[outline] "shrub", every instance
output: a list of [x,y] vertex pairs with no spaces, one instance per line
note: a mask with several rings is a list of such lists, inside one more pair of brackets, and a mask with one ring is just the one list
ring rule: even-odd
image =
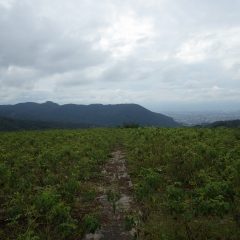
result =
[[95,215],[87,214],[84,218],[83,220],[84,226],[85,231],[88,233],[93,233],[98,229],[99,229],[101,225],[100,224],[99,220]]

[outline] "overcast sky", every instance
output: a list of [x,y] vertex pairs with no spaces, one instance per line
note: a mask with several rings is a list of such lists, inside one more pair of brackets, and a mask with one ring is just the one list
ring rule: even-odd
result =
[[117,103],[138,103],[155,111],[225,109],[240,109],[240,0],[66,0],[0,0],[0,104],[9,104],[28,101],[43,102],[49,100],[61,103],[79,103],[83,104],[96,103],[110,104]]

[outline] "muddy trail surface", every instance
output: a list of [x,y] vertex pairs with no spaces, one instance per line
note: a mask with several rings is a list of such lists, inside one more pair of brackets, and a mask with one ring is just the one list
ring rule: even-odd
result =
[[134,203],[133,196],[133,187],[132,182],[129,175],[127,171],[124,153],[120,149],[112,153],[112,157],[105,165],[102,170],[103,176],[103,181],[100,188],[101,194],[98,198],[97,201],[100,207],[100,213],[101,229],[97,230],[94,234],[87,234],[83,240],[129,240],[136,239],[137,232],[136,227],[137,222],[135,216],[137,216],[137,209]]

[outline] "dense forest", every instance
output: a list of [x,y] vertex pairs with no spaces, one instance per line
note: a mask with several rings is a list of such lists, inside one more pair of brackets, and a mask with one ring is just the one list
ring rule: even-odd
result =
[[223,128],[210,129],[206,128],[124,128],[112,129],[103,129],[30,131],[0,133],[0,239],[34,240],[51,239],[82,239],[85,233],[92,232],[101,227],[101,222],[99,218],[99,209],[96,199],[99,194],[102,176],[101,168],[108,160],[112,151],[120,147],[125,152],[128,170],[133,182],[133,193],[139,213],[133,216],[128,217],[137,230],[136,235],[137,239],[152,240],[197,239],[221,239],[236,240],[240,237],[240,130]]
[[58,122],[48,122],[44,121],[28,120],[21,120],[12,118],[0,117],[0,131],[13,131],[32,130],[38,130],[57,129],[72,129],[83,128],[87,128],[91,127],[91,125],[82,123],[74,123],[62,122],[64,123]]

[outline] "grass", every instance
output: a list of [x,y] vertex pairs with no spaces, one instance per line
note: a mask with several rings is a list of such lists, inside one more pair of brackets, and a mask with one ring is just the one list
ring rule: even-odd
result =
[[239,221],[240,211],[239,207],[240,193],[240,148],[239,129],[232,130],[228,129],[168,129],[146,128],[136,130],[126,131],[124,140],[128,155],[128,167],[134,183],[136,200],[142,211],[142,223],[140,231],[140,239],[149,239],[153,240],[166,239],[239,239],[240,234]]
[[108,156],[115,144],[115,136],[114,131],[99,129],[94,130],[68,131],[56,131],[5,133],[0,136],[0,183],[1,187],[0,194],[0,202],[1,206],[0,219],[1,228],[0,233],[0,239],[74,239],[82,237],[85,232],[94,230],[97,221],[93,221],[88,217],[93,215],[98,211],[98,207],[94,201],[97,194],[97,187],[100,176],[100,168],[108,158]]
[[[159,240],[184,239],[194,240],[207,239],[221,239],[236,240],[240,238],[240,129],[190,129],[128,128],[130,129],[103,129],[42,131],[2,133],[0,139],[0,239],[34,240],[51,239],[81,239],[86,232],[93,232],[100,227],[99,217],[99,207],[95,200],[100,193],[98,189],[101,184],[101,170],[116,145],[120,145],[124,147],[127,157],[127,166],[134,185],[134,195],[136,203],[141,210],[141,214],[137,216],[126,216],[125,227],[130,229],[138,219],[137,227],[139,239]],[[109,192],[107,199],[113,203],[113,207],[119,196],[114,192]]]

